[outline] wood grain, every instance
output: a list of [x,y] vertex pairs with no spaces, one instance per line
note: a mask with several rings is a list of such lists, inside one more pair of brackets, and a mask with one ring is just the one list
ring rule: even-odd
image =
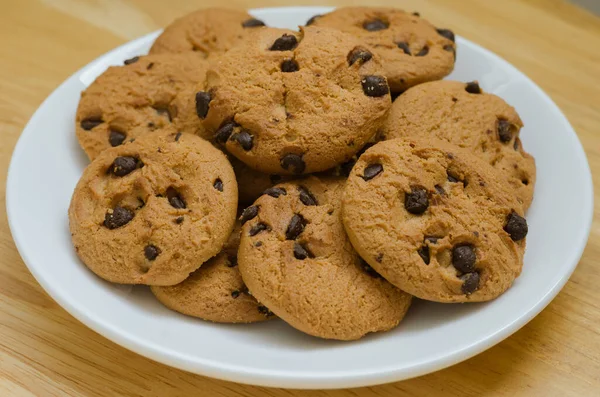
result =
[[[442,371],[408,381],[368,388],[330,391],[297,391],[245,386],[186,373],[146,359],[124,349],[87,329],[51,300],[31,276],[15,249],[3,210],[0,218],[0,396],[186,396],[199,395],[222,396],[435,396],[598,396],[600,391],[600,223],[595,218],[589,243],[576,272],[558,297],[534,320],[507,340],[472,359]],[[129,40],[154,30],[196,7],[223,4],[215,0],[196,2],[184,0],[17,0],[3,1],[0,16],[0,165],[6,170],[14,146],[26,122],[47,95],[72,73],[106,51]],[[451,0],[385,0],[369,4],[392,5],[418,11],[437,25],[452,28],[459,34],[496,52],[528,75],[548,93],[565,113],[576,130],[585,148],[594,175],[595,193],[599,195],[600,179],[600,19],[564,1],[556,0],[455,1]],[[231,0],[227,6],[241,8],[286,5],[282,0]],[[355,4],[351,1],[330,0],[329,5]],[[3,202],[6,176],[3,171],[0,183]],[[296,4],[317,5],[324,2],[296,0]]]

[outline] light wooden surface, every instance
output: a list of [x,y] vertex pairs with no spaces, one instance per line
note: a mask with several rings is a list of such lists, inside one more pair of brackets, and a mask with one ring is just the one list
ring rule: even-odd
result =
[[[295,391],[245,386],[186,373],[146,359],[124,349],[87,329],[51,300],[36,282],[18,255],[8,229],[6,214],[2,210],[0,217],[0,396],[226,396],[454,396],[600,396],[600,223],[594,222],[589,243],[576,272],[558,297],[534,320],[507,340],[472,359],[442,371],[407,381],[370,388],[329,391]],[[182,0],[3,0],[0,15],[0,166],[6,170],[14,146],[26,122],[45,97],[61,82],[83,65],[116,46],[165,25],[174,18],[197,7],[224,4],[215,0],[196,1]],[[554,99],[570,120],[584,145],[594,176],[597,197],[600,180],[600,19],[563,1],[525,0],[490,1],[484,0],[389,0],[371,3],[390,4],[419,12],[437,25],[450,28],[499,54],[528,75]],[[226,5],[240,8],[286,5],[282,0],[232,0]],[[0,184],[3,202],[6,176],[2,171]],[[296,4],[318,5],[324,2],[295,0]],[[330,5],[350,4],[355,2],[335,0]]]

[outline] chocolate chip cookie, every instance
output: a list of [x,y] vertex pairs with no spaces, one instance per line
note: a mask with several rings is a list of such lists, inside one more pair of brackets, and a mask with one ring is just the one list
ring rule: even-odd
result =
[[412,139],[397,139],[380,142],[365,152],[354,167],[346,185],[343,201],[343,221],[352,245],[373,268],[397,287],[419,298],[441,302],[470,302],[491,300],[507,290],[521,271],[528,228],[521,205],[499,180],[498,172],[486,163],[465,150],[445,142],[433,139],[422,140]]
[[158,37],[150,50],[150,54],[194,52],[202,58],[209,58],[224,52],[247,39],[248,33],[266,25],[262,22],[243,11],[217,8],[209,8],[196,11],[177,19],[164,29],[163,33]]
[[247,323],[263,321],[274,317],[255,298],[250,295],[243,281],[237,265],[237,252],[239,244],[241,224],[238,222],[228,241],[219,254],[204,264],[181,283],[171,286],[154,286],[150,288],[159,301],[169,308],[184,314],[215,322],[228,323]]
[[208,72],[205,95],[206,127],[214,132],[214,139],[247,165],[266,174],[301,174],[323,171],[351,158],[375,132],[381,125],[391,102],[388,86],[378,57],[365,48],[361,42],[350,35],[328,28],[307,27],[298,32],[281,29],[267,28],[257,31],[251,40],[229,51],[212,64]]
[[208,62],[190,54],[166,54],[135,57],[126,61],[123,66],[110,67],[101,75],[82,93],[76,115],[76,134],[80,144],[88,156],[92,160],[106,149],[122,145],[148,133],[163,128],[203,135],[203,128],[201,122],[183,123],[187,120],[199,120],[193,105],[179,106],[176,98],[183,90],[191,88],[204,79]]
[[362,40],[367,44],[371,51],[380,56],[385,69],[384,73],[393,92],[401,92],[412,86],[425,82],[440,79],[447,75],[453,70],[456,53],[455,36],[453,32],[447,29],[439,29],[418,15],[407,13],[402,10],[391,8],[349,7],[339,8],[328,14],[311,18],[309,22],[312,26],[332,27],[353,35]]
[[203,263],[221,251],[234,226],[237,206],[237,186],[234,173],[225,155],[206,141],[194,135],[177,133],[167,134],[157,132],[138,138],[134,142],[104,151],[86,168],[74,191],[69,210],[69,218],[73,244],[80,259],[97,275],[111,282],[130,284],[169,285],[180,283]]
[[438,81],[420,85],[409,90],[395,100],[387,120],[382,129],[383,134],[389,139],[412,136],[426,138],[432,137],[441,139],[466,149],[487,162],[497,169],[524,207],[528,208],[533,198],[536,175],[535,160],[524,149],[518,136],[523,124],[515,109],[498,96],[484,92],[477,82],[464,83],[455,81]]
[[386,281],[361,259],[353,249],[342,225],[340,204],[344,183],[343,179],[319,179],[312,176],[302,180],[277,185],[268,191],[242,213],[241,220],[243,224],[238,260],[242,276],[253,295],[277,315],[294,327],[308,334],[324,338],[344,340],[358,339],[368,333],[388,330],[396,326],[403,317],[411,302],[411,297]]

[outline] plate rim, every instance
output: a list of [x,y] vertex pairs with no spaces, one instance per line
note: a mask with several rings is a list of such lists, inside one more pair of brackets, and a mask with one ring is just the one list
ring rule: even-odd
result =
[[[253,385],[307,389],[326,389],[368,386],[407,379],[440,370],[470,358],[486,350],[510,336],[529,322],[546,307],[564,286],[576,268],[586,247],[593,220],[594,202],[593,180],[589,164],[582,144],[568,119],[552,99],[529,77],[514,66],[493,52],[473,42],[457,35],[457,42],[472,46],[525,79],[563,121],[585,172],[582,178],[586,182],[583,191],[587,198],[582,212],[586,215],[578,236],[579,246],[571,250],[569,270],[524,314],[492,333],[464,348],[447,352],[435,358],[415,364],[408,368],[404,367],[379,368],[371,371],[361,370],[329,372],[325,375],[308,371],[298,374],[282,371],[255,369],[227,364],[196,357],[192,363],[187,357],[171,350],[164,350],[159,344],[140,342],[130,333],[117,330],[112,325],[94,317],[66,299],[32,266],[24,247],[19,229],[10,213],[16,202],[16,174],[15,170],[17,159],[24,154],[24,143],[33,130],[29,128],[39,116],[39,112],[72,77],[79,76],[115,53],[126,52],[128,47],[135,47],[161,31],[160,29],[123,44],[101,55],[69,76],[40,104],[25,126],[13,150],[8,170],[6,185],[6,207],[8,224],[16,247],[23,261],[36,280],[49,295],[65,310],[88,328],[127,349],[150,359],[179,369],[224,380]],[[259,12],[277,13],[282,11],[291,12],[295,10],[313,10],[317,13],[326,12],[334,7],[304,6],[300,7],[270,7],[249,9],[248,13]]]

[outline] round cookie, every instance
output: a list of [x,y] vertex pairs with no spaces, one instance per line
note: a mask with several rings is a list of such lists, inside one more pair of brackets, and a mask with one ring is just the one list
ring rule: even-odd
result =
[[262,321],[272,318],[272,314],[253,297],[248,292],[237,266],[237,252],[239,244],[241,224],[237,222],[236,226],[224,248],[219,254],[204,264],[181,283],[171,286],[151,286],[151,291],[162,304],[171,309],[184,314],[215,322],[228,323],[248,323]]
[[165,128],[175,128],[180,131],[203,135],[203,128],[201,123],[182,122],[188,120],[198,120],[193,103],[176,98],[183,89],[191,90],[198,83],[204,80],[208,62],[190,54],[166,54],[135,57],[126,61],[124,66],[111,66],[91,84],[86,90],[82,92],[76,115],[76,134],[80,144],[88,156],[92,160],[105,150],[123,144],[155,130]]
[[263,22],[254,18],[245,12],[231,9],[209,8],[196,11],[177,19],[164,29],[163,33],[157,38],[150,50],[150,54],[194,52],[204,58],[220,54],[228,50],[247,39],[248,33],[257,28],[265,26]]
[[297,32],[282,29],[266,28],[257,31],[253,39],[229,51],[212,64],[207,73],[206,94],[207,116],[205,120],[206,128],[214,132],[215,140],[224,145],[227,150],[252,168],[268,174],[301,174],[323,171],[351,158],[380,127],[391,104],[388,87],[378,58],[370,52],[354,37],[332,29],[309,27]]
[[352,248],[344,230],[341,218],[341,202],[344,180],[339,178],[317,178],[312,176],[302,180],[280,184],[268,191],[242,213],[241,220],[243,224],[238,260],[243,279],[254,296],[282,319],[297,329],[314,336],[331,339],[350,340],[358,339],[368,333],[388,330],[395,327],[404,316],[411,302],[411,296],[394,287],[371,269]]
[[441,302],[470,302],[491,300],[507,290],[521,271],[527,231],[522,206],[498,179],[497,172],[484,162],[463,149],[439,140],[395,139],[378,143],[363,154],[353,169],[346,185],[343,201],[343,221],[349,237],[355,249],[375,270],[399,288],[419,298]]
[[315,26],[335,28],[355,36],[366,43],[382,60],[385,70],[384,74],[387,78],[392,92],[402,92],[408,88],[424,82],[441,79],[452,71],[454,67],[456,49],[454,33],[447,29],[437,29],[430,23],[416,14],[409,14],[399,9],[389,8],[349,7],[343,7],[321,16],[315,16],[306,23]]
[[504,176],[510,187],[524,207],[528,208],[533,198],[536,175],[535,161],[532,156],[525,152],[519,138],[519,131],[523,124],[514,108],[496,95],[484,93],[476,82],[465,83],[454,81],[438,81],[420,85],[409,90],[396,99],[382,130],[383,135],[388,139],[401,138],[411,136],[425,138],[439,138],[466,149],[490,164]]
[[177,134],[152,133],[138,139],[134,142],[104,151],[86,168],[74,191],[69,210],[70,229],[75,250],[82,261],[95,273],[107,281],[129,284],[170,285],[179,283],[206,261],[219,252],[231,233],[235,222],[237,203],[237,186],[234,173],[225,155],[206,141],[192,134]]

